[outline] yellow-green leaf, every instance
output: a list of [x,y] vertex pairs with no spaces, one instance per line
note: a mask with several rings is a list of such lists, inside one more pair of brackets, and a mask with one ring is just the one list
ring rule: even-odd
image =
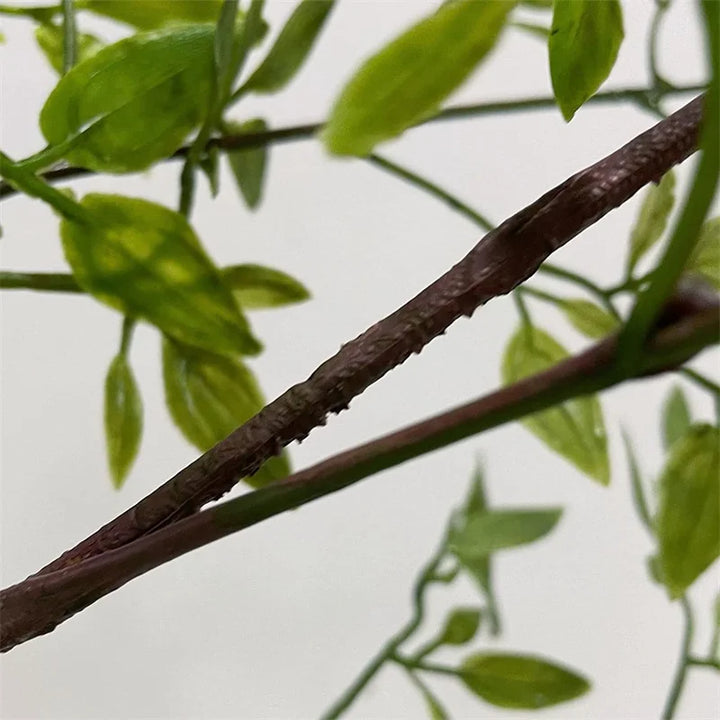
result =
[[457,608],[451,612],[447,618],[443,629],[438,638],[439,642],[446,645],[461,645],[470,642],[475,636],[479,627],[481,618],[481,611],[476,608]]
[[253,337],[229,290],[223,282],[217,269],[203,250],[195,233],[182,215],[162,206],[143,200],[113,195],[90,194],[80,202],[87,214],[83,223],[64,219],[61,223],[61,236],[66,257],[80,286],[102,301],[130,316],[146,319],[164,332],[183,342],[219,353],[257,354],[261,349],[259,342]]
[[[264,398],[254,375],[240,360],[210,353],[175,342],[165,337],[163,344],[163,374],[166,402],[172,418],[187,440],[202,451],[206,451],[260,411],[265,404]],[[271,483],[289,474],[290,468],[287,456],[283,454],[268,460],[256,474],[245,480],[254,487],[260,487]]]
[[668,395],[663,406],[662,423],[663,444],[666,450],[669,450],[676,441],[685,435],[691,424],[691,420],[690,413],[685,395],[679,386],[675,386]]
[[142,30],[150,30],[169,25],[184,23],[192,24],[199,23],[216,23],[223,0],[80,0],[76,3],[79,9],[86,9],[98,14],[124,22]]
[[687,265],[686,272],[699,274],[711,283],[716,289],[720,291],[720,216],[707,221],[702,227],[699,238]]
[[[567,401],[557,406],[532,415],[523,420],[523,424],[533,433],[550,447],[592,478],[603,484],[609,484],[609,464],[606,433],[601,408],[597,397],[593,395]],[[506,349],[502,364],[502,376],[505,384],[509,384],[552,367],[569,355],[565,349],[546,332],[531,326],[522,326],[512,337]]]
[[675,173],[670,171],[663,176],[659,184],[651,186],[647,191],[631,235],[628,259],[628,276],[632,273],[637,263],[646,252],[655,245],[664,233],[674,202]]
[[208,98],[214,70],[213,57],[214,27],[210,25],[196,25],[132,36],[104,48],[72,69],[62,77],[48,98],[40,114],[40,127],[49,145],[67,148],[63,156],[69,161],[96,171],[120,173],[141,170],[178,149],[189,133],[202,119],[208,105]]
[[302,67],[323,27],[334,4],[334,0],[301,0],[282,29],[270,51],[261,64],[252,74],[244,86],[244,90],[260,93],[270,93],[282,89]]
[[586,679],[574,671],[538,657],[498,653],[479,653],[469,657],[463,662],[458,675],[469,689],[484,700],[496,706],[517,709],[537,709],[551,706],[571,700],[589,691],[590,685]]
[[345,87],[336,101],[323,134],[325,145],[333,154],[366,156],[378,143],[401,134],[405,129],[436,112],[441,102],[466,79],[494,46],[514,2],[496,2],[492,0],[456,0],[441,5],[438,10],[406,31],[365,62]]
[[[266,146],[240,150],[231,150],[227,154],[231,169],[245,202],[250,209],[255,209],[260,203],[269,152]],[[229,122],[225,124],[226,131],[236,134],[263,132],[267,130],[267,123],[262,119],[258,118],[242,123]]]
[[655,526],[658,539],[661,577],[672,597],[678,597],[720,556],[720,430],[708,425],[699,425],[691,428],[684,436],[673,444],[660,480],[660,504]]
[[[48,24],[42,24],[35,29],[35,37],[37,42],[53,69],[60,75],[63,71],[63,50],[64,46],[63,29],[60,25]],[[78,33],[76,42],[77,58],[78,63],[91,57],[101,50],[105,46],[96,36],[86,33]]]
[[241,308],[250,309],[277,307],[304,301],[310,298],[310,293],[298,280],[279,270],[263,266],[251,264],[244,264],[224,267],[221,272],[225,282],[232,291]]
[[566,121],[570,121],[579,107],[594,94],[608,76],[614,64],[624,35],[621,6],[618,0],[555,0],[553,7],[553,17],[549,45],[550,70],[554,94]]
[[618,328],[618,321],[608,312],[592,302],[581,299],[571,299],[563,301],[560,307],[570,323],[580,332],[587,337],[595,339],[603,338]]
[[104,419],[109,466],[114,486],[119,489],[122,485],[136,457],[142,435],[143,419],[142,401],[130,366],[124,354],[120,353],[111,362],[105,383],[105,396]]

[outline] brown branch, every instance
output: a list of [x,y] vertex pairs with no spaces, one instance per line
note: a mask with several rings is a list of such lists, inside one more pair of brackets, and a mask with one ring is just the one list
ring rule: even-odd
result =
[[697,145],[703,98],[698,98],[603,160],[577,174],[487,234],[465,258],[408,303],[341,348],[336,355],[321,365],[305,382],[291,388],[237,430],[145,498],[39,572],[52,572],[120,547],[196,512],[205,504],[222,496],[242,477],[252,475],[262,463],[292,441],[306,437],[313,428],[326,422],[327,415],[345,409],[353,398],[444,331],[455,319],[472,312],[491,298],[508,292],[535,272],[541,263],[553,252],[649,182],[658,179],[671,167],[691,155]]
[[[115,549],[53,572],[36,576],[0,592],[2,618],[0,649],[4,651],[41,634],[47,633],[103,596],[144,573],[183,554],[280,513],[336,491],[387,468],[482,431],[493,428],[581,394],[598,391],[621,382],[614,360],[618,337],[613,336],[546,371],[499,390],[480,399],[339,454],[273,485],[203,511]],[[662,329],[656,332],[647,345],[639,376],[677,367],[709,344],[720,340],[720,313],[715,295],[695,290],[678,295],[667,305]]]

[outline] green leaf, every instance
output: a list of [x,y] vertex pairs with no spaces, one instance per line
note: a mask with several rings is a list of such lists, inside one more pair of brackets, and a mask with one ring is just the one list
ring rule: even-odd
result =
[[581,299],[571,299],[563,301],[560,307],[570,323],[581,333],[589,338],[598,339],[606,336],[618,328],[618,321],[608,312],[592,302]]
[[662,426],[663,442],[665,449],[669,450],[675,442],[686,434],[691,424],[691,417],[686,398],[681,388],[677,385],[672,388],[665,401],[663,408]]
[[680,597],[702,572],[713,563],[720,553],[720,430],[708,425],[699,425],[691,428],[685,436],[673,444],[660,480],[660,505],[656,521],[656,527],[663,580],[673,598]]
[[213,26],[197,25],[147,34],[135,35],[107,47],[75,67],[62,77],[48,98],[40,114],[41,131],[50,145],[67,147],[64,157],[68,161],[96,171],[121,173],[142,170],[177,150],[190,132],[206,114],[213,73]]
[[142,434],[143,422],[143,411],[141,398],[131,369],[126,357],[121,352],[111,362],[105,382],[105,398],[104,419],[109,466],[114,486],[119,489],[122,485],[137,455]]
[[470,642],[475,636],[479,627],[481,618],[481,611],[475,608],[459,608],[452,611],[446,620],[444,628],[438,639],[442,644],[449,645],[461,645]]
[[631,439],[623,429],[622,434],[627,456],[631,481],[632,498],[635,509],[639,517],[651,534],[653,533],[653,524],[651,516],[646,500],[643,483],[638,464],[636,459]]
[[[605,485],[609,484],[609,465],[607,441],[601,407],[596,396],[592,395],[571,400],[549,409],[529,416],[522,421],[529,430],[550,447],[592,478]],[[511,384],[523,378],[540,372],[555,365],[567,356],[565,349],[547,333],[538,328],[522,326],[512,337],[506,349],[502,364],[502,376],[505,384]]]
[[82,0],[77,3],[79,9],[83,9],[130,24],[141,30],[150,30],[170,25],[179,24],[216,23],[223,0]]
[[271,93],[283,89],[300,69],[309,55],[315,41],[319,35],[334,5],[334,0],[303,0],[295,9],[282,29],[270,51],[259,67],[255,70],[244,85],[243,90],[259,93]]
[[[268,150],[266,146],[242,150],[229,151],[227,154],[231,169],[241,193],[249,209],[255,209],[260,203],[268,156]],[[262,119],[258,118],[241,123],[229,122],[225,124],[225,130],[233,134],[239,134],[263,132],[267,130],[267,123]]]
[[[204,452],[220,441],[262,409],[265,401],[254,374],[240,360],[218,355],[184,345],[165,337],[163,343],[163,376],[166,401],[171,417],[188,441]],[[254,487],[262,487],[288,475],[291,467],[285,453],[267,460],[256,474],[245,480]]]
[[709,281],[716,289],[720,291],[720,216],[707,221],[702,227],[699,238],[686,267],[686,272],[699,274]]
[[222,269],[222,276],[225,283],[232,291],[241,308],[246,309],[251,309],[277,307],[304,301],[310,298],[310,293],[299,281],[279,270],[263,266],[251,264],[228,266]]
[[257,354],[262,347],[252,335],[229,290],[222,281],[219,272],[203,250],[197,237],[185,218],[178,213],[148,201],[113,195],[89,194],[80,203],[87,213],[87,222],[61,221],[61,234],[65,255],[80,286],[100,300],[130,316],[144,318],[178,340],[219,353]]
[[[42,24],[35,29],[35,35],[36,41],[52,67],[60,75],[63,71],[63,51],[64,43],[62,26],[51,24]],[[95,36],[85,33],[78,33],[76,42],[77,54],[77,62],[79,63],[93,56],[103,48],[104,44]]]
[[650,186],[646,194],[635,224],[631,234],[628,261],[628,277],[632,274],[638,261],[652,248],[661,237],[667,225],[668,219],[674,203],[675,174],[671,170],[663,176],[659,184]]
[[422,20],[394,40],[366,62],[344,88],[335,104],[323,134],[323,139],[330,152],[342,155],[367,155],[379,143],[399,135],[410,126],[434,114],[443,100],[465,80],[494,46],[508,14],[514,7],[515,2],[494,2],[490,0],[458,0],[441,5],[436,12]]
[[606,0],[599,2],[592,0],[555,0],[553,7],[553,17],[549,45],[550,72],[555,97],[566,121],[570,121],[579,107],[595,93],[608,76],[615,62],[624,35],[621,4],[616,0]]
[[558,508],[543,510],[491,510],[468,518],[464,527],[451,534],[450,547],[452,552],[465,558],[480,558],[497,551],[533,542],[549,533],[557,523],[563,511]]
[[500,707],[522,709],[537,709],[551,706],[577,698],[589,690],[590,684],[584,677],[569,669],[536,657],[530,656],[494,653],[479,653],[469,657],[463,662],[459,674],[465,685],[474,693],[489,703]]
[[200,160],[199,166],[207,178],[209,184],[212,198],[215,198],[219,191],[219,166],[220,154],[218,148],[213,146],[209,148]]

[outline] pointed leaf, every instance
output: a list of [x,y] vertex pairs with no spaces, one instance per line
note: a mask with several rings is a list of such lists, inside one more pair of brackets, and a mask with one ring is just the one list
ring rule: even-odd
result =
[[345,87],[335,104],[323,134],[325,144],[331,153],[362,156],[368,154],[380,142],[398,136],[409,127],[436,112],[441,102],[466,79],[494,46],[514,2],[495,2],[487,0],[458,0],[441,5],[438,10],[415,25],[394,40],[364,64]]
[[651,534],[653,533],[653,524],[650,512],[646,501],[642,478],[640,472],[633,448],[631,439],[623,429],[622,435],[627,455],[630,475],[633,503],[639,517]]
[[[592,395],[568,401],[550,409],[531,415],[523,420],[524,425],[551,448],[594,479],[605,485],[609,483],[609,462],[607,448],[607,441],[601,407],[596,396]],[[567,356],[565,349],[547,333],[536,327],[521,327],[512,337],[505,351],[502,366],[502,376],[505,384],[510,384],[553,366]]]
[[566,121],[570,121],[579,107],[595,93],[608,76],[615,62],[623,37],[622,9],[618,0],[606,0],[599,2],[592,0],[555,0],[553,7],[553,18],[549,43],[550,70],[555,97]]
[[635,224],[631,234],[628,261],[628,276],[632,273],[638,261],[654,246],[664,233],[674,201],[675,174],[670,170],[662,179],[658,185],[651,185],[646,194]]
[[590,684],[584,677],[569,669],[537,657],[507,654],[480,653],[469,657],[464,661],[459,672],[460,678],[471,691],[489,703],[500,707],[522,709],[537,709],[547,707],[571,700],[584,694],[589,690]]
[[[53,69],[59,74],[63,73],[64,30],[60,25],[44,24],[35,28],[35,37],[37,42]],[[76,41],[77,63],[80,63],[96,54],[104,47],[103,43],[93,35],[85,33],[78,33]]]
[[672,388],[665,401],[663,408],[663,443],[666,450],[669,450],[674,443],[686,434],[691,424],[691,420],[690,413],[685,395],[680,387],[676,385]]
[[144,318],[178,340],[217,352],[256,354],[261,348],[212,262],[204,252],[195,233],[183,216],[162,206],[143,200],[113,195],[90,194],[80,202],[87,213],[87,222],[82,223],[64,219],[61,223],[61,234],[65,255],[80,286],[102,301],[130,316]]
[[150,30],[169,25],[184,23],[190,24],[201,23],[213,23],[217,21],[223,0],[84,0],[82,5],[83,9],[130,24],[141,30]]
[[141,439],[143,423],[143,411],[141,398],[133,374],[126,357],[121,353],[114,358],[110,365],[105,384],[105,399],[104,418],[108,459],[113,483],[117,490],[121,487],[136,457]]
[[[269,149],[265,146],[243,150],[234,150],[227,153],[231,169],[244,199],[250,209],[255,209],[260,203]],[[242,123],[226,123],[226,130],[234,134],[263,132],[267,130],[267,123],[262,119],[258,118]]]
[[459,608],[452,611],[446,620],[445,625],[438,639],[442,644],[449,645],[461,645],[470,642],[475,636],[479,627],[481,618],[481,611],[475,608]]
[[269,93],[278,91],[286,85],[302,67],[323,27],[334,4],[334,0],[303,0],[295,9],[278,36],[273,46],[266,57],[244,85],[244,90],[260,93]]
[[672,597],[679,597],[720,554],[720,431],[708,425],[699,425],[691,428],[684,437],[674,443],[660,479],[660,505],[656,521],[662,577]]
[[716,289],[720,291],[720,216],[707,221],[702,227],[699,238],[686,268],[686,272],[700,274],[711,283]]
[[222,277],[226,284],[232,291],[241,308],[246,309],[251,309],[277,307],[304,301],[310,298],[310,293],[300,282],[283,272],[269,267],[251,264],[245,264],[226,267],[222,269]]
[[[240,360],[206,352],[171,340],[166,337],[163,342],[163,374],[166,402],[172,418],[187,440],[204,452],[226,437],[234,430],[260,411],[266,402],[252,372]],[[284,454],[269,459],[253,476],[245,480],[253,487],[262,487],[288,475],[290,470],[288,457]]]
[[207,24],[132,36],[105,48],[72,69],[62,77],[48,98],[40,114],[40,128],[49,144],[67,146],[64,159],[92,170],[118,173],[142,170],[178,149],[188,134],[202,119],[207,109],[213,71],[213,46],[214,28]]
[[543,510],[493,510],[468,518],[466,525],[452,534],[450,541],[450,548],[452,552],[466,558],[476,558],[486,556],[496,551],[533,542],[547,534],[555,527],[563,511],[558,508]]
[[580,332],[589,338],[598,339],[606,336],[618,328],[618,321],[608,312],[592,302],[581,299],[572,299],[563,301],[560,307],[570,323]]

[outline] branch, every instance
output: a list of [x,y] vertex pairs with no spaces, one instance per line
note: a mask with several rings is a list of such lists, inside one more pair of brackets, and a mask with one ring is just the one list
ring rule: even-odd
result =
[[[146,572],[188,552],[288,510],[293,509],[412,458],[552,406],[576,396],[597,391],[623,382],[626,378],[618,374],[615,359],[618,336],[612,336],[544,372],[494,392],[482,398],[337,455],[270,486],[210,508],[137,539],[128,544],[55,571],[37,575],[0,592],[3,624],[0,628],[0,649],[4,651],[41,634],[51,632],[56,626],[110,592]],[[688,291],[674,300],[666,315],[675,319],[652,335],[641,362],[639,377],[674,368],[720,338],[720,308],[714,295]]]
[[[324,126],[324,122],[316,122],[260,132],[235,135],[225,135],[210,139],[205,147],[206,151],[214,147],[227,151],[256,148],[279,143],[300,141],[312,139]],[[419,125],[441,121],[520,111],[550,109],[556,107],[555,97],[537,97],[510,101],[498,101],[446,108],[434,116],[423,121]],[[585,104],[604,104],[622,101],[633,102],[644,108],[654,110],[649,89],[642,87],[633,87],[595,94]],[[82,167],[63,164],[42,173],[42,178],[48,182],[54,182],[94,174],[93,171]],[[685,86],[663,88],[663,95],[683,94],[701,92],[705,89],[705,85],[696,84]],[[6,182],[0,180],[0,200],[13,195],[18,192],[13,186]],[[180,149],[166,160],[185,160],[189,150],[189,145]]]
[[702,109],[701,96],[600,162],[575,175],[486,235],[463,260],[399,309],[367,330],[319,367],[304,383],[296,384],[234,432],[134,506],[41,570],[40,574],[55,571],[122,546],[198,511],[203,505],[222,496],[236,484],[238,478],[253,475],[263,462],[294,440],[304,439],[313,428],[326,423],[327,415],[347,408],[351,400],[446,329],[459,317],[472,315],[475,309],[493,297],[507,293],[534,273],[549,255],[609,211],[624,202],[649,181],[658,179],[673,165],[688,157],[696,148]]

